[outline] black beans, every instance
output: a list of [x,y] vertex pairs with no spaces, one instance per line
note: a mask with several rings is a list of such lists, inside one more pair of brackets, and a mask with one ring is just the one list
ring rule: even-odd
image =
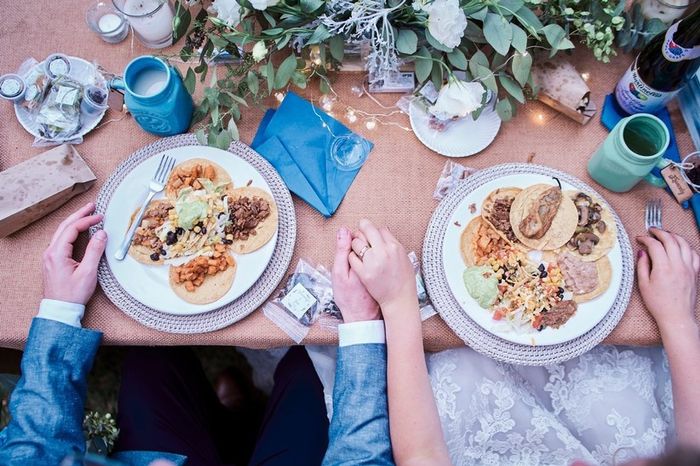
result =
[[233,240],[224,239],[222,240],[223,244],[229,245],[233,243]]
[[539,271],[541,272],[545,271],[545,267],[544,264],[541,263],[538,268]]
[[153,261],[158,261],[160,258],[160,254],[157,252],[155,252],[150,255],[150,259]]
[[545,278],[549,275],[548,274],[546,270],[542,270],[540,274],[540,278]]
[[537,329],[538,331],[542,331],[545,327],[544,325],[540,325]]
[[185,233],[183,232],[185,231],[182,227],[178,227],[175,232],[176,234],[177,235],[179,236]]
[[166,252],[164,248],[161,248],[159,252],[161,254],[159,255],[165,256],[166,254]]
[[203,235],[207,233],[207,228],[203,226],[201,228],[201,234],[203,234]]
[[168,231],[166,235],[166,242],[165,240],[166,245],[172,245],[176,243],[177,241],[177,237],[176,233],[172,231]]

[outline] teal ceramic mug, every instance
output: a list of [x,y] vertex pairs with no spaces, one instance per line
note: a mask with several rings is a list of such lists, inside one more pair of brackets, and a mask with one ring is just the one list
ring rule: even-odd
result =
[[126,106],[138,124],[147,132],[161,136],[168,136],[183,133],[189,129],[193,111],[193,101],[191,96],[184,86],[181,76],[177,70],[159,58],[151,56],[141,56],[131,61],[125,69],[123,78],[117,77],[110,82],[110,87],[124,92]]
[[650,173],[655,168],[663,168],[671,162],[663,157],[670,142],[670,136],[667,126],[655,115],[641,113],[624,118],[616,125],[603,143],[589,161],[588,166],[588,171],[591,177],[597,182],[608,189],[615,192],[627,192],[642,180],[646,181],[658,187],[666,187],[663,179]]

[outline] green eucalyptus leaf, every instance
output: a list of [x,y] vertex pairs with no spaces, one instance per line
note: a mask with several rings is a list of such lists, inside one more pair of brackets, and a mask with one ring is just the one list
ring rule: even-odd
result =
[[446,52],[451,52],[453,49],[445,46],[432,36],[427,28],[424,31],[425,36],[428,43],[435,49],[439,51]]
[[253,70],[248,72],[246,79],[246,83],[251,93],[255,96],[257,96],[259,89],[259,81],[258,77]]
[[562,27],[557,24],[549,24],[543,28],[542,31],[551,47],[556,50],[562,50],[571,49],[575,47],[573,43],[567,38],[567,33]]
[[[249,105],[247,101],[243,98],[235,94],[230,92],[226,92],[225,96],[226,95],[232,99],[232,100],[245,107],[249,107]],[[229,107],[233,107],[233,105],[228,105]]]
[[216,147],[223,150],[227,150],[231,144],[232,140],[231,134],[227,131],[221,131],[216,138]]
[[492,13],[488,13],[484,22],[483,32],[485,37],[488,42],[496,51],[502,55],[506,55],[511,45],[513,34],[513,32],[508,21],[500,15]]
[[319,89],[322,94],[326,94],[330,93],[330,86],[327,80],[328,79],[324,77],[319,80]]
[[531,10],[526,6],[524,6],[516,12],[515,16],[522,25],[533,35],[537,38],[539,37],[538,34],[541,30],[543,26],[538,16]]
[[263,68],[265,77],[266,75],[268,86],[268,93],[272,93],[274,87],[275,77],[274,66],[272,60],[269,60],[265,67]]
[[285,34],[275,40],[275,44],[278,50],[280,50],[284,48],[292,38],[292,34]]
[[305,74],[299,71],[295,71],[291,78],[292,83],[296,86],[304,90],[307,86],[307,79]]
[[476,73],[473,73],[475,77],[479,80],[489,89],[496,93],[498,92],[498,85],[495,78],[494,73],[487,67],[480,65],[476,65]]
[[300,0],[300,4],[303,12],[307,13],[311,13],[322,7],[324,4],[324,0]]
[[468,17],[479,21],[484,21],[488,12],[488,7],[483,7],[477,11],[468,15]]
[[472,56],[469,62],[469,70],[473,76],[478,76],[478,69],[477,71],[478,66],[483,66],[481,67],[489,68],[489,62],[486,56],[481,50],[477,50]]
[[513,107],[509,99],[500,99],[496,105],[496,109],[497,113],[501,119],[501,120],[505,122],[510,120],[513,116]]
[[239,140],[240,138],[239,131],[234,118],[230,118],[227,126],[227,130],[230,136],[233,140]]
[[521,103],[525,104],[525,97],[522,89],[520,85],[514,80],[504,73],[499,76],[499,80],[504,89],[512,96]]
[[[436,63],[432,68],[431,75],[431,79],[437,90],[442,87],[444,80],[443,67]],[[435,58],[438,60],[440,58]]]
[[209,146],[216,147],[217,137],[217,133],[214,128],[210,127],[209,130],[207,138],[207,142]]
[[505,13],[514,14],[524,7],[524,0],[499,0],[495,3],[495,7],[505,14]]
[[176,12],[174,17],[172,26],[173,32],[172,43],[174,44],[179,41],[182,37],[186,35],[188,29],[191,22],[191,15],[188,8],[185,8],[179,1]]
[[185,80],[184,78],[183,83],[188,92],[192,95],[193,95],[195,91],[196,81],[196,76],[191,67],[188,67],[188,71],[187,69]]
[[211,119],[212,125],[217,126],[218,126],[220,117],[219,107],[217,103],[213,108],[211,112]]
[[280,89],[287,85],[292,75],[296,69],[297,63],[296,58],[292,53],[281,63],[274,78],[274,89]]
[[286,31],[282,28],[278,27],[269,29],[261,31],[263,32],[261,33],[266,36],[276,36],[285,32]]
[[396,41],[396,47],[399,52],[408,55],[415,53],[417,49],[418,36],[413,30],[409,29],[400,29],[397,36]]
[[513,56],[512,66],[511,66],[513,74],[515,78],[521,86],[524,86],[527,82],[530,73],[533,60],[532,55],[528,53],[522,54],[518,53]]
[[200,128],[195,132],[196,138],[199,144],[202,145],[206,145],[207,143],[207,137],[204,128]]
[[448,61],[456,68],[462,70],[466,70],[468,66],[468,62],[466,57],[460,49],[456,48],[453,51],[447,54]]
[[319,24],[310,37],[307,42],[306,45],[318,44],[325,41],[331,37],[331,34],[323,24]]
[[514,49],[520,53],[525,53],[527,46],[527,34],[522,28],[518,26],[514,23],[509,23],[512,30],[512,45]]
[[217,47],[221,49],[222,49],[226,48],[229,44],[229,42],[220,36],[213,34],[209,34],[208,37],[211,42]]
[[499,70],[506,62],[507,58],[504,56],[497,53],[495,53],[492,59],[490,68],[495,71]]
[[[265,19],[266,19],[272,28],[276,27],[277,23],[275,19],[268,12],[263,10],[262,13]],[[205,9],[202,10],[205,11]]]
[[331,55],[337,62],[342,62],[344,55],[344,41],[342,35],[332,36],[329,42],[329,46]]
[[427,48],[424,46],[418,50],[415,60],[415,70],[417,80],[422,83],[430,76],[433,65],[432,58]]
[[482,28],[477,25],[474,21],[470,21],[468,20],[466,28],[464,32],[464,39],[470,42],[477,44],[486,44],[487,42],[483,32]]

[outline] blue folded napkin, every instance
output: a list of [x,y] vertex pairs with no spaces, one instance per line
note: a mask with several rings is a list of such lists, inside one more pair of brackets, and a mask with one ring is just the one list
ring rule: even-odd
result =
[[[340,169],[331,154],[330,148],[334,138],[353,133],[348,128],[294,93],[289,91],[277,110],[268,110],[262,120],[251,146],[275,167],[291,191],[304,200],[326,217],[333,216],[361,167],[353,170]],[[373,144],[367,141],[371,151]],[[323,121],[329,127],[323,128]]]
[[[617,103],[613,95],[609,93],[606,97],[601,115],[601,123],[610,131],[622,119],[629,116]],[[669,159],[681,163],[681,158],[677,144],[669,111],[665,108],[654,114],[662,120],[669,130],[670,138],[669,146],[664,156]],[[688,201],[682,203],[683,208],[692,208],[696,221],[700,229],[700,193],[694,193],[693,197]],[[660,177],[659,169],[655,168],[652,172]],[[670,194],[670,189],[666,189]]]

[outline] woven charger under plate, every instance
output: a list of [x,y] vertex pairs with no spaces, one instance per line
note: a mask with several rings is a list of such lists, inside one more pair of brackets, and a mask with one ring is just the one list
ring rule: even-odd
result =
[[[279,213],[278,232],[277,242],[271,259],[267,267],[256,283],[237,299],[217,309],[205,313],[193,315],[178,315],[161,312],[144,305],[128,294],[120,285],[103,256],[98,269],[98,280],[107,297],[126,314],[144,325],[164,332],[188,334],[210,332],[230,325],[242,319],[262,305],[274,291],[286,273],[292,258],[296,237],[296,217],[293,203],[289,190],[279,175],[269,163],[249,147],[235,140],[229,147],[228,151],[249,163],[257,170],[269,185]],[[193,134],[187,134],[162,139],[140,149],[119,165],[103,186],[96,201],[96,212],[104,214],[115,190],[131,170],[145,160],[173,148],[199,144]],[[101,223],[91,229],[91,234],[102,227]]]
[[585,192],[594,194],[601,199],[605,199],[588,185],[566,173],[540,165],[524,164],[502,164],[478,171],[460,183],[437,207],[428,226],[423,247],[423,269],[426,288],[436,310],[453,331],[470,347],[494,359],[513,364],[541,366],[563,362],[587,352],[601,342],[617,325],[626,309],[632,292],[634,269],[632,248],[627,234],[618,216],[606,202],[616,222],[622,258],[622,279],[619,291],[612,307],[598,324],[586,333],[568,342],[552,345],[526,345],[510,342],[487,331],[469,317],[455,298],[447,282],[443,262],[443,247],[445,234],[455,209],[467,194],[486,183],[504,176],[535,174],[556,177]]

